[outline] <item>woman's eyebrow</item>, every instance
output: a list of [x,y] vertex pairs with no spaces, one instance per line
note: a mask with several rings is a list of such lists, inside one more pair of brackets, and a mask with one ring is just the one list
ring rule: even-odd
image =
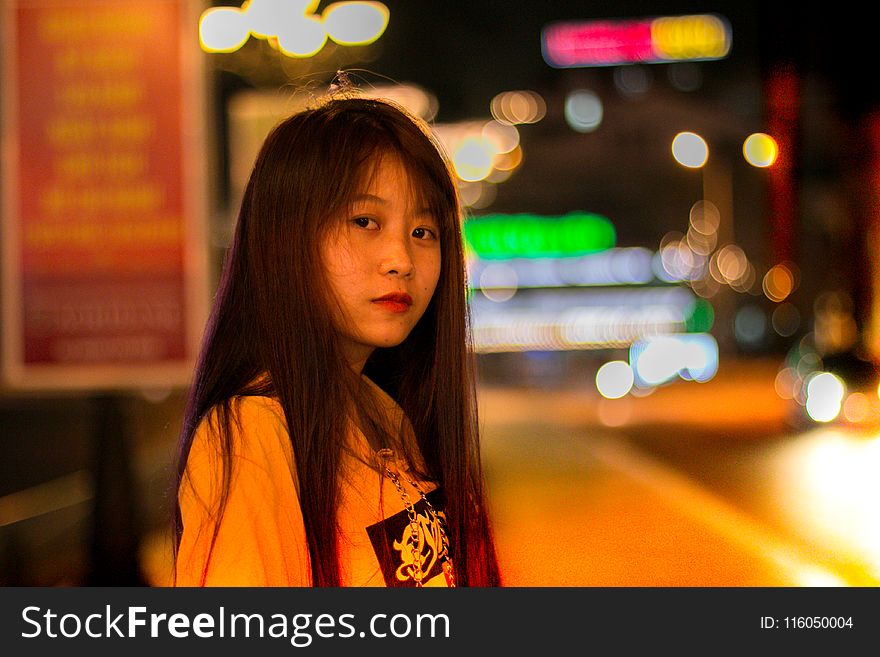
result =
[[362,193],[357,195],[352,198],[352,202],[370,201],[378,203],[384,205],[388,205],[389,201],[381,197],[377,196],[373,194],[366,193]]
[[[372,202],[385,206],[389,205],[390,201],[382,197],[368,193],[362,193],[352,197],[352,204],[354,204],[365,201]],[[419,209],[414,213],[416,216],[427,215],[433,215],[432,211],[427,206]]]

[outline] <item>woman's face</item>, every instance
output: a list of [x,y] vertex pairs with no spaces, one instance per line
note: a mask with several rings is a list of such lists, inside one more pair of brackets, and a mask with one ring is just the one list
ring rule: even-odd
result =
[[359,373],[374,348],[396,346],[406,338],[424,313],[432,297],[438,281],[441,267],[440,225],[437,219],[413,197],[411,180],[399,157],[390,154],[382,157],[373,175],[355,198],[345,216],[339,218],[337,229],[329,232],[322,245],[321,253],[330,286],[340,307],[335,320],[350,364]]

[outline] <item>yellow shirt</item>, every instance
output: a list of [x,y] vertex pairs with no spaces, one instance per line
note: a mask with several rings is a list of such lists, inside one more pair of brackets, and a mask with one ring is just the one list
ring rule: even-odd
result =
[[[232,403],[232,475],[227,504],[213,548],[211,542],[216,520],[222,474],[222,458],[215,424],[204,419],[196,430],[179,494],[183,528],[176,567],[177,586],[311,586],[311,575],[294,460],[283,412],[277,400],[269,397],[239,397]],[[344,451],[342,465],[342,494],[338,513],[341,580],[343,586],[414,586],[412,538],[417,533],[421,543],[421,559],[425,586],[447,586],[437,555],[439,531],[418,491],[403,476],[399,479],[415,510],[418,528],[415,532],[407,509],[394,483],[358,458]],[[373,458],[364,435],[351,424],[348,443],[354,452]],[[442,494],[429,482],[416,481],[436,510],[442,514]],[[403,413],[393,400],[368,380],[390,412]]]

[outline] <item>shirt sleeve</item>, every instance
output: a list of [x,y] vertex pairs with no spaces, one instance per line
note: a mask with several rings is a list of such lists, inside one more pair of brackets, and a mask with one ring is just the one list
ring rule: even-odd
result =
[[297,488],[293,456],[286,427],[279,407],[266,398],[244,397],[233,401],[233,420],[230,424],[232,443],[232,471],[228,497],[222,517],[218,518],[222,479],[222,455],[216,421],[202,420],[195,434],[178,494],[183,524],[183,529],[176,565],[176,586],[311,586],[311,580],[307,544]]

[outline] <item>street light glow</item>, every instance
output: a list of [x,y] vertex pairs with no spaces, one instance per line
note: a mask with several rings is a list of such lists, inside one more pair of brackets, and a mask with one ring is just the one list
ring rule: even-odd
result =
[[535,92],[527,90],[501,92],[494,97],[490,104],[491,113],[497,121],[514,125],[535,123],[541,120],[546,112],[546,104],[543,98]]
[[795,287],[795,282],[794,275],[785,264],[781,263],[772,267],[764,277],[762,286],[765,294],[770,300],[778,303],[786,299],[793,291]]
[[290,57],[298,57],[303,58],[310,57],[318,53],[325,45],[327,38],[327,34],[318,18],[311,16],[303,16],[294,21],[280,25],[276,28],[278,46],[282,53]]
[[330,4],[321,15],[315,14],[319,0],[246,0],[240,8],[228,7],[209,8],[202,13],[199,22],[200,45],[206,52],[229,53],[240,49],[251,36],[260,39],[269,39],[284,54],[291,57],[310,57],[318,53],[330,39],[343,46],[366,45],[375,41],[383,34],[387,26],[390,13],[387,7],[379,2],[347,1]]
[[485,179],[491,171],[496,153],[492,143],[488,139],[481,137],[468,137],[463,140],[453,154],[453,165],[456,173],[460,179],[471,182]]
[[374,42],[383,34],[387,26],[390,14],[386,6],[378,2],[362,2],[339,2],[331,5],[323,12],[323,23],[329,38],[342,46],[365,45]]
[[753,133],[744,141],[743,148],[743,153],[747,162],[753,166],[761,168],[765,168],[770,166],[776,161],[778,154],[778,144],[772,137],[764,133]]
[[676,135],[672,143],[672,152],[674,157],[679,164],[689,168],[699,168],[705,165],[709,155],[708,146],[705,140],[694,132],[681,132]]
[[845,394],[845,387],[841,379],[831,372],[821,372],[810,376],[807,381],[806,390],[806,411],[814,421],[823,422],[829,422],[833,420],[840,414],[842,404]]
[[518,129],[513,125],[501,123],[493,119],[485,123],[481,131],[482,136],[494,144],[495,150],[498,155],[502,155],[511,152],[519,146],[520,138]]
[[239,9],[228,7],[217,7],[206,10],[202,15],[199,25],[199,36],[202,49],[208,52],[234,52],[243,46],[250,36],[250,31],[242,13]]
[[596,130],[602,122],[603,116],[603,106],[600,98],[592,91],[582,89],[571,92],[565,100],[565,118],[569,126],[576,131],[584,133]]
[[720,212],[716,205],[710,201],[706,200],[700,200],[693,204],[689,213],[689,224],[696,231],[703,235],[707,236],[716,235],[720,225]]
[[599,368],[596,375],[596,383],[597,389],[602,396],[608,399],[618,399],[625,396],[631,390],[634,383],[634,376],[631,366],[626,362],[621,360],[617,360],[606,363]]

